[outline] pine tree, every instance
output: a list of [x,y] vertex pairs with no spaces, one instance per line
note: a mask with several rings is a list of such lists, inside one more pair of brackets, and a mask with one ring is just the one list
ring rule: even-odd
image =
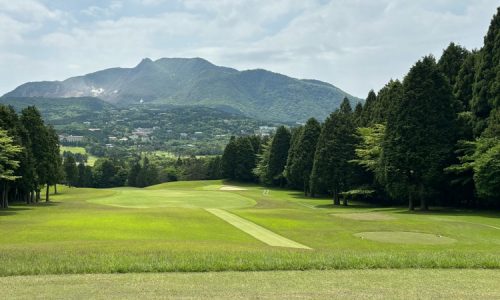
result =
[[236,137],[232,136],[229,142],[226,146],[223,153],[222,158],[222,170],[225,177],[231,179],[235,179],[235,170],[237,155]]
[[256,165],[256,156],[255,151],[253,147],[251,139],[248,137],[240,137],[235,141],[236,151],[236,161],[234,169],[234,179],[245,181],[254,181],[255,177],[254,176],[253,171]]
[[290,145],[291,135],[289,130],[283,126],[279,126],[275,134],[271,145],[269,157],[269,161],[267,173],[267,177],[273,179],[273,183],[280,186],[284,186],[284,178],[283,173],[287,160],[288,153]]
[[59,139],[56,132],[52,126],[48,126],[46,129],[47,135],[47,147],[48,145],[46,161],[47,159],[47,165],[46,190],[46,201],[49,202],[49,189],[50,185],[56,185],[61,180],[63,176],[62,171],[62,161],[60,153]]
[[288,176],[297,182],[295,187],[302,189],[306,196],[310,191],[310,178],[314,161],[314,154],[316,151],[316,147],[321,131],[321,126],[317,120],[311,117],[304,126],[298,139],[295,152],[293,159],[289,160],[288,167]]
[[358,102],[355,107],[353,114],[353,120],[357,127],[358,126],[362,126],[362,120],[363,104],[360,102]]
[[468,50],[461,46],[451,42],[448,47],[444,49],[443,53],[438,62],[438,67],[445,76],[452,87],[454,86],[457,80],[458,75],[462,65],[467,58],[471,54]]
[[500,7],[498,7],[496,15],[492,19],[488,32],[484,39],[484,45],[479,54],[479,60],[473,88],[473,95],[471,105],[474,118],[474,130],[475,136],[480,136],[487,126],[488,122],[488,118],[492,109],[499,109],[500,105]]
[[388,119],[382,153],[383,168],[387,191],[395,197],[407,195],[409,202],[409,208],[413,209],[415,199],[420,199],[421,209],[427,209],[429,196],[434,195],[442,181],[444,168],[449,161],[455,142],[455,113],[453,109],[453,98],[448,81],[439,70],[433,57],[428,55],[415,64],[410,70],[403,82],[404,93],[402,100],[397,107],[395,116]]
[[372,120],[371,120],[373,112],[373,110],[376,104],[377,98],[377,96],[373,90],[370,90],[367,97],[362,111],[361,118],[360,126],[367,126],[371,124]]
[[304,126],[300,126],[291,130],[291,135],[290,146],[288,154],[287,161],[284,171],[284,175],[287,180],[289,186],[296,189],[301,189],[303,185],[302,181],[301,174],[292,170],[292,167],[296,162],[299,149],[299,143],[301,136],[303,132]]
[[43,184],[45,184],[48,180],[50,175],[49,173],[51,168],[50,155],[50,141],[48,137],[48,131],[37,108],[33,106],[30,106],[22,110],[21,115],[21,122],[26,129],[31,142],[31,151],[33,154],[37,181],[35,182],[34,187],[36,195],[36,202],[40,201],[40,190]]
[[355,135],[355,127],[352,116],[352,111],[348,99],[345,98],[339,109],[330,115],[325,122],[318,140],[314,160],[311,176],[311,194],[327,191],[333,196],[335,206],[340,204],[340,193],[348,190],[352,187],[354,179],[354,168],[350,161],[355,158],[355,147],[358,141]]
[[453,87],[454,96],[461,105],[461,111],[466,111],[470,110],[470,105],[472,100],[473,94],[473,88],[474,80],[476,73],[476,69],[478,58],[479,57],[478,52],[474,51],[467,56],[463,62],[459,71],[456,77],[455,83]]
[[[390,80],[379,92],[371,113],[371,125],[376,124],[382,124],[386,122],[388,118],[393,118],[395,108],[401,100],[403,92],[403,87],[400,81],[396,80]],[[358,127],[364,127],[363,125]]]

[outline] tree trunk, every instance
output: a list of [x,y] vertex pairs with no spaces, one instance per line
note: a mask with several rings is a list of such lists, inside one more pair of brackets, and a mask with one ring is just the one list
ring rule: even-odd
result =
[[46,189],[46,199],[45,197],[46,202],[49,202],[50,201],[49,196],[49,192],[50,186],[47,182]]
[[346,206],[348,205],[348,196],[344,195],[343,198],[343,205]]
[[30,190],[30,204],[33,204],[35,201],[35,193],[33,189],[31,192]]
[[428,209],[428,207],[427,202],[425,197],[421,197],[420,204],[420,210],[423,211],[427,211]]
[[338,193],[335,191],[334,190],[333,195],[334,205],[340,205],[340,201]]
[[411,211],[415,210],[414,209],[413,194],[410,192],[408,196],[409,200],[409,204],[408,209]]
[[41,193],[40,189],[37,189],[36,192],[35,201],[37,204],[40,200],[41,198],[40,191]]
[[2,182],[1,184],[0,193],[0,208],[5,208],[5,197],[6,199],[5,190],[5,183]]
[[58,183],[54,184],[54,194],[57,194],[57,184]]
[[4,195],[5,193],[4,200],[4,208],[8,208],[9,206],[9,187],[7,183],[4,183]]

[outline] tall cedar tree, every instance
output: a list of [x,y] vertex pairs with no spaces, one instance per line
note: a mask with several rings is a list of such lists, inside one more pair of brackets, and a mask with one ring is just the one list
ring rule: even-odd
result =
[[496,15],[492,19],[488,32],[484,39],[484,45],[479,54],[478,68],[473,89],[473,96],[471,106],[474,118],[474,132],[475,136],[480,136],[486,128],[488,124],[488,118],[492,109],[498,110],[500,105],[500,7],[498,7]]
[[444,49],[443,53],[438,62],[438,66],[441,71],[449,81],[451,87],[454,87],[460,70],[462,65],[469,55],[470,53],[468,50],[461,46],[451,42],[448,47]]
[[237,156],[237,151],[236,138],[232,135],[229,142],[226,146],[223,153],[222,158],[222,171],[224,175],[224,177],[231,179],[236,179],[235,174],[235,168]]
[[362,126],[362,120],[363,104],[360,102],[358,102],[355,107],[353,114],[353,120],[357,127],[358,126]]
[[58,135],[52,126],[46,126],[48,143],[47,159],[47,164],[48,172],[45,184],[46,184],[46,196],[45,198],[48,203],[49,199],[49,187],[52,185],[56,186],[57,183],[61,181],[63,176],[62,165],[62,161],[60,153],[60,148]]
[[253,171],[256,165],[256,154],[252,144],[252,139],[249,137],[238,137],[235,142],[236,148],[236,162],[234,168],[234,179],[242,181],[254,181],[255,177]]
[[426,210],[428,206],[427,199],[439,189],[443,176],[443,170],[449,161],[455,142],[455,113],[453,109],[453,98],[450,85],[447,80],[437,67],[434,57],[428,55],[415,64],[410,70],[403,82],[404,93],[402,100],[397,107],[395,116],[388,119],[383,148],[383,161],[386,180],[386,190],[395,197],[407,194],[409,202],[409,209],[413,210],[415,198],[420,200],[421,209]]
[[366,99],[361,116],[361,122],[360,126],[361,126],[365,127],[370,125],[372,121],[371,119],[372,117],[373,111],[377,97],[374,91],[370,90]]
[[345,98],[341,105],[339,110],[337,110],[328,117],[323,126],[317,144],[311,176],[311,193],[314,197],[315,193],[328,191],[333,195],[334,205],[340,205],[340,193],[349,190],[352,186],[356,167],[348,161],[350,161],[355,158],[355,146],[358,141],[355,132],[356,128],[352,119],[352,110],[347,98]]
[[283,186],[284,182],[284,178],[283,173],[287,160],[288,153],[290,145],[291,135],[289,130],[283,126],[279,126],[275,134],[271,145],[269,157],[269,161],[267,173],[267,177],[273,179],[273,184]]
[[285,177],[289,186],[295,189],[301,189],[303,184],[301,178],[300,174],[292,170],[292,166],[297,159],[297,154],[299,146],[299,141],[303,132],[304,126],[300,126],[296,128],[292,128],[291,133],[291,137],[290,146],[288,154],[287,161],[284,172]]
[[473,95],[473,87],[479,55],[478,51],[473,51],[465,58],[457,75],[454,86],[452,86],[455,97],[460,104],[461,102],[461,111],[469,111]]
[[310,178],[314,161],[314,156],[319,137],[321,133],[321,125],[316,119],[310,118],[304,126],[296,144],[296,148],[294,158],[288,161],[287,172],[290,177],[297,181],[297,185],[296,188],[303,190],[306,196],[310,191]]
[[34,185],[36,194],[36,202],[40,201],[40,190],[43,185],[48,182],[52,162],[50,160],[50,148],[47,128],[45,126],[41,116],[37,108],[33,106],[30,106],[22,110],[21,115],[21,120],[23,125],[26,129],[31,142],[31,148],[35,161],[35,171],[37,176],[37,180]]
[[400,101],[402,97],[403,91],[403,86],[399,80],[390,80],[378,93],[371,115],[371,125],[376,124],[381,124],[387,122],[387,118],[394,117],[394,111],[396,106]]

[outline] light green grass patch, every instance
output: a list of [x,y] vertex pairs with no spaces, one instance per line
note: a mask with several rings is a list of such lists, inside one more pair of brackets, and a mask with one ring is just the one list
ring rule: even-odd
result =
[[355,236],[374,241],[381,242],[391,243],[406,244],[421,244],[425,245],[442,244],[450,244],[456,242],[456,240],[451,238],[439,235],[425,233],[411,232],[389,231],[387,232],[366,232],[356,233]]
[[353,220],[370,221],[378,221],[395,220],[395,218],[386,214],[375,212],[368,212],[366,213],[345,213],[333,214],[331,215],[336,217]]
[[286,238],[256,224],[235,215],[223,210],[219,209],[215,209],[205,209],[208,211],[218,217],[224,220],[230,224],[245,232],[259,240],[271,246],[280,247],[296,248],[305,249],[311,249],[311,248]]
[[88,202],[119,207],[130,208],[147,208],[170,207],[195,208],[241,208],[255,205],[255,201],[251,199],[240,195],[216,191],[176,190],[171,189],[155,190],[150,190],[131,188],[116,188],[114,195],[109,197],[89,199]]

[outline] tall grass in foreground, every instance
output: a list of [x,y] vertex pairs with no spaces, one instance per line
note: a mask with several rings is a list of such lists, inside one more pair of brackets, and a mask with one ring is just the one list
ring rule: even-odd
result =
[[256,271],[279,270],[306,270],[397,268],[479,268],[500,269],[500,257],[491,254],[465,253],[458,253],[450,251],[405,253],[406,255],[396,252],[338,252],[334,253],[322,252],[294,251],[268,251],[259,253],[242,251],[225,253],[217,252],[181,252],[165,250],[136,253],[132,251],[96,253],[81,253],[77,251],[60,251],[56,253],[27,251],[0,254],[0,276],[44,274],[110,273],[151,272],[195,272],[218,271]]

